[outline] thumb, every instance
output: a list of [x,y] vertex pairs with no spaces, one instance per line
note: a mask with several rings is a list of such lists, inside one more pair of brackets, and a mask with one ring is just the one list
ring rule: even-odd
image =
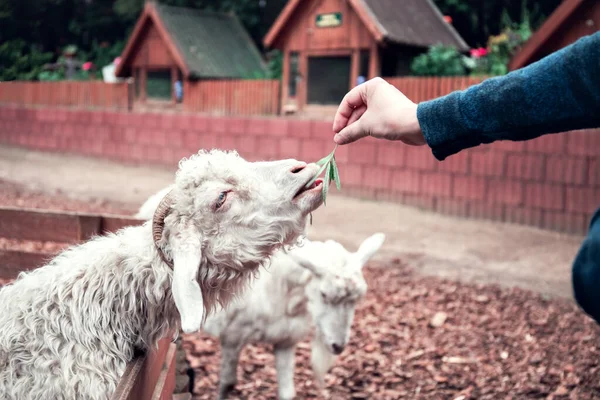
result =
[[368,130],[364,126],[364,119],[360,119],[347,126],[334,136],[334,141],[336,144],[343,145],[351,143],[356,141],[368,135]]

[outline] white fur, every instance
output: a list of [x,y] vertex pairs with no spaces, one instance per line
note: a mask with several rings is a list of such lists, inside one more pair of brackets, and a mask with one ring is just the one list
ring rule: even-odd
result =
[[[303,230],[307,214],[317,208],[322,201],[319,188],[293,197],[317,173],[318,167],[291,160],[266,163],[248,163],[233,152],[203,152],[181,161],[172,190],[173,203],[158,244],[168,260],[175,262],[173,270],[161,259],[154,243],[150,221],[139,227],[131,227],[68,249],[41,268],[20,275],[16,281],[0,290],[0,398],[9,400],[58,399],[110,399],[125,368],[137,350],[145,351],[154,347],[157,340],[182,325],[185,331],[198,330],[203,317],[213,311],[218,304],[226,305],[236,295],[274,251],[283,245],[294,243]],[[215,203],[223,191],[230,191],[222,207],[216,210]]]
[[[379,249],[385,240],[385,234],[377,233],[364,240],[357,252],[351,253],[336,241],[316,242],[304,240],[302,244],[286,251],[280,250],[275,253],[268,268],[260,272],[258,277],[242,295],[227,307],[208,317],[204,326],[206,332],[221,339],[222,353],[219,394],[220,399],[225,398],[237,381],[236,370],[240,352],[249,343],[268,343],[274,345],[280,399],[292,399],[295,395],[293,378],[296,345],[310,334],[311,329],[315,326],[316,332],[312,342],[311,364],[315,377],[321,387],[324,383],[324,377],[335,361],[335,346],[339,352],[348,342],[356,306],[368,289],[362,273],[362,268]],[[140,218],[150,218],[161,198],[153,195],[144,203],[136,216]]]

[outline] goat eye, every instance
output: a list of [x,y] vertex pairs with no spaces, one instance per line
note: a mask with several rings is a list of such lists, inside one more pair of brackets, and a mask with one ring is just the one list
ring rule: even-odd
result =
[[219,209],[225,202],[227,198],[228,193],[229,192],[225,191],[221,193],[218,198],[217,201],[216,206],[215,204],[216,209]]
[[326,294],[323,292],[321,292],[322,300],[325,301],[327,300]]

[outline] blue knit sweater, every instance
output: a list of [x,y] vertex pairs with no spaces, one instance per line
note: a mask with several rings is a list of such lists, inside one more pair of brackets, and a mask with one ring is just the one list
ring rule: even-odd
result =
[[417,114],[423,134],[435,157],[440,160],[467,148],[500,140],[524,141],[546,134],[600,126],[600,31],[592,35],[585,37],[529,66],[500,77],[491,78],[466,90],[454,92],[446,96],[419,104]]
[[[600,127],[600,32],[580,39],[573,44],[525,68],[512,72],[506,76],[489,79],[464,91],[458,91],[441,98],[419,104],[417,114],[423,134],[435,157],[442,160],[464,149],[500,140],[524,141],[546,134],[579,129]],[[572,268],[572,281],[575,299],[584,311],[600,323],[600,208],[592,218],[589,231],[577,255]]]

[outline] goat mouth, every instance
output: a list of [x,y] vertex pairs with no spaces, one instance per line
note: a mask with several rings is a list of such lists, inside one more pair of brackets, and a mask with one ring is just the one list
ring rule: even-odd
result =
[[303,195],[307,193],[316,192],[321,189],[321,187],[323,183],[323,179],[319,178],[309,185],[303,185],[296,193],[293,198],[293,200],[295,200],[299,198]]

